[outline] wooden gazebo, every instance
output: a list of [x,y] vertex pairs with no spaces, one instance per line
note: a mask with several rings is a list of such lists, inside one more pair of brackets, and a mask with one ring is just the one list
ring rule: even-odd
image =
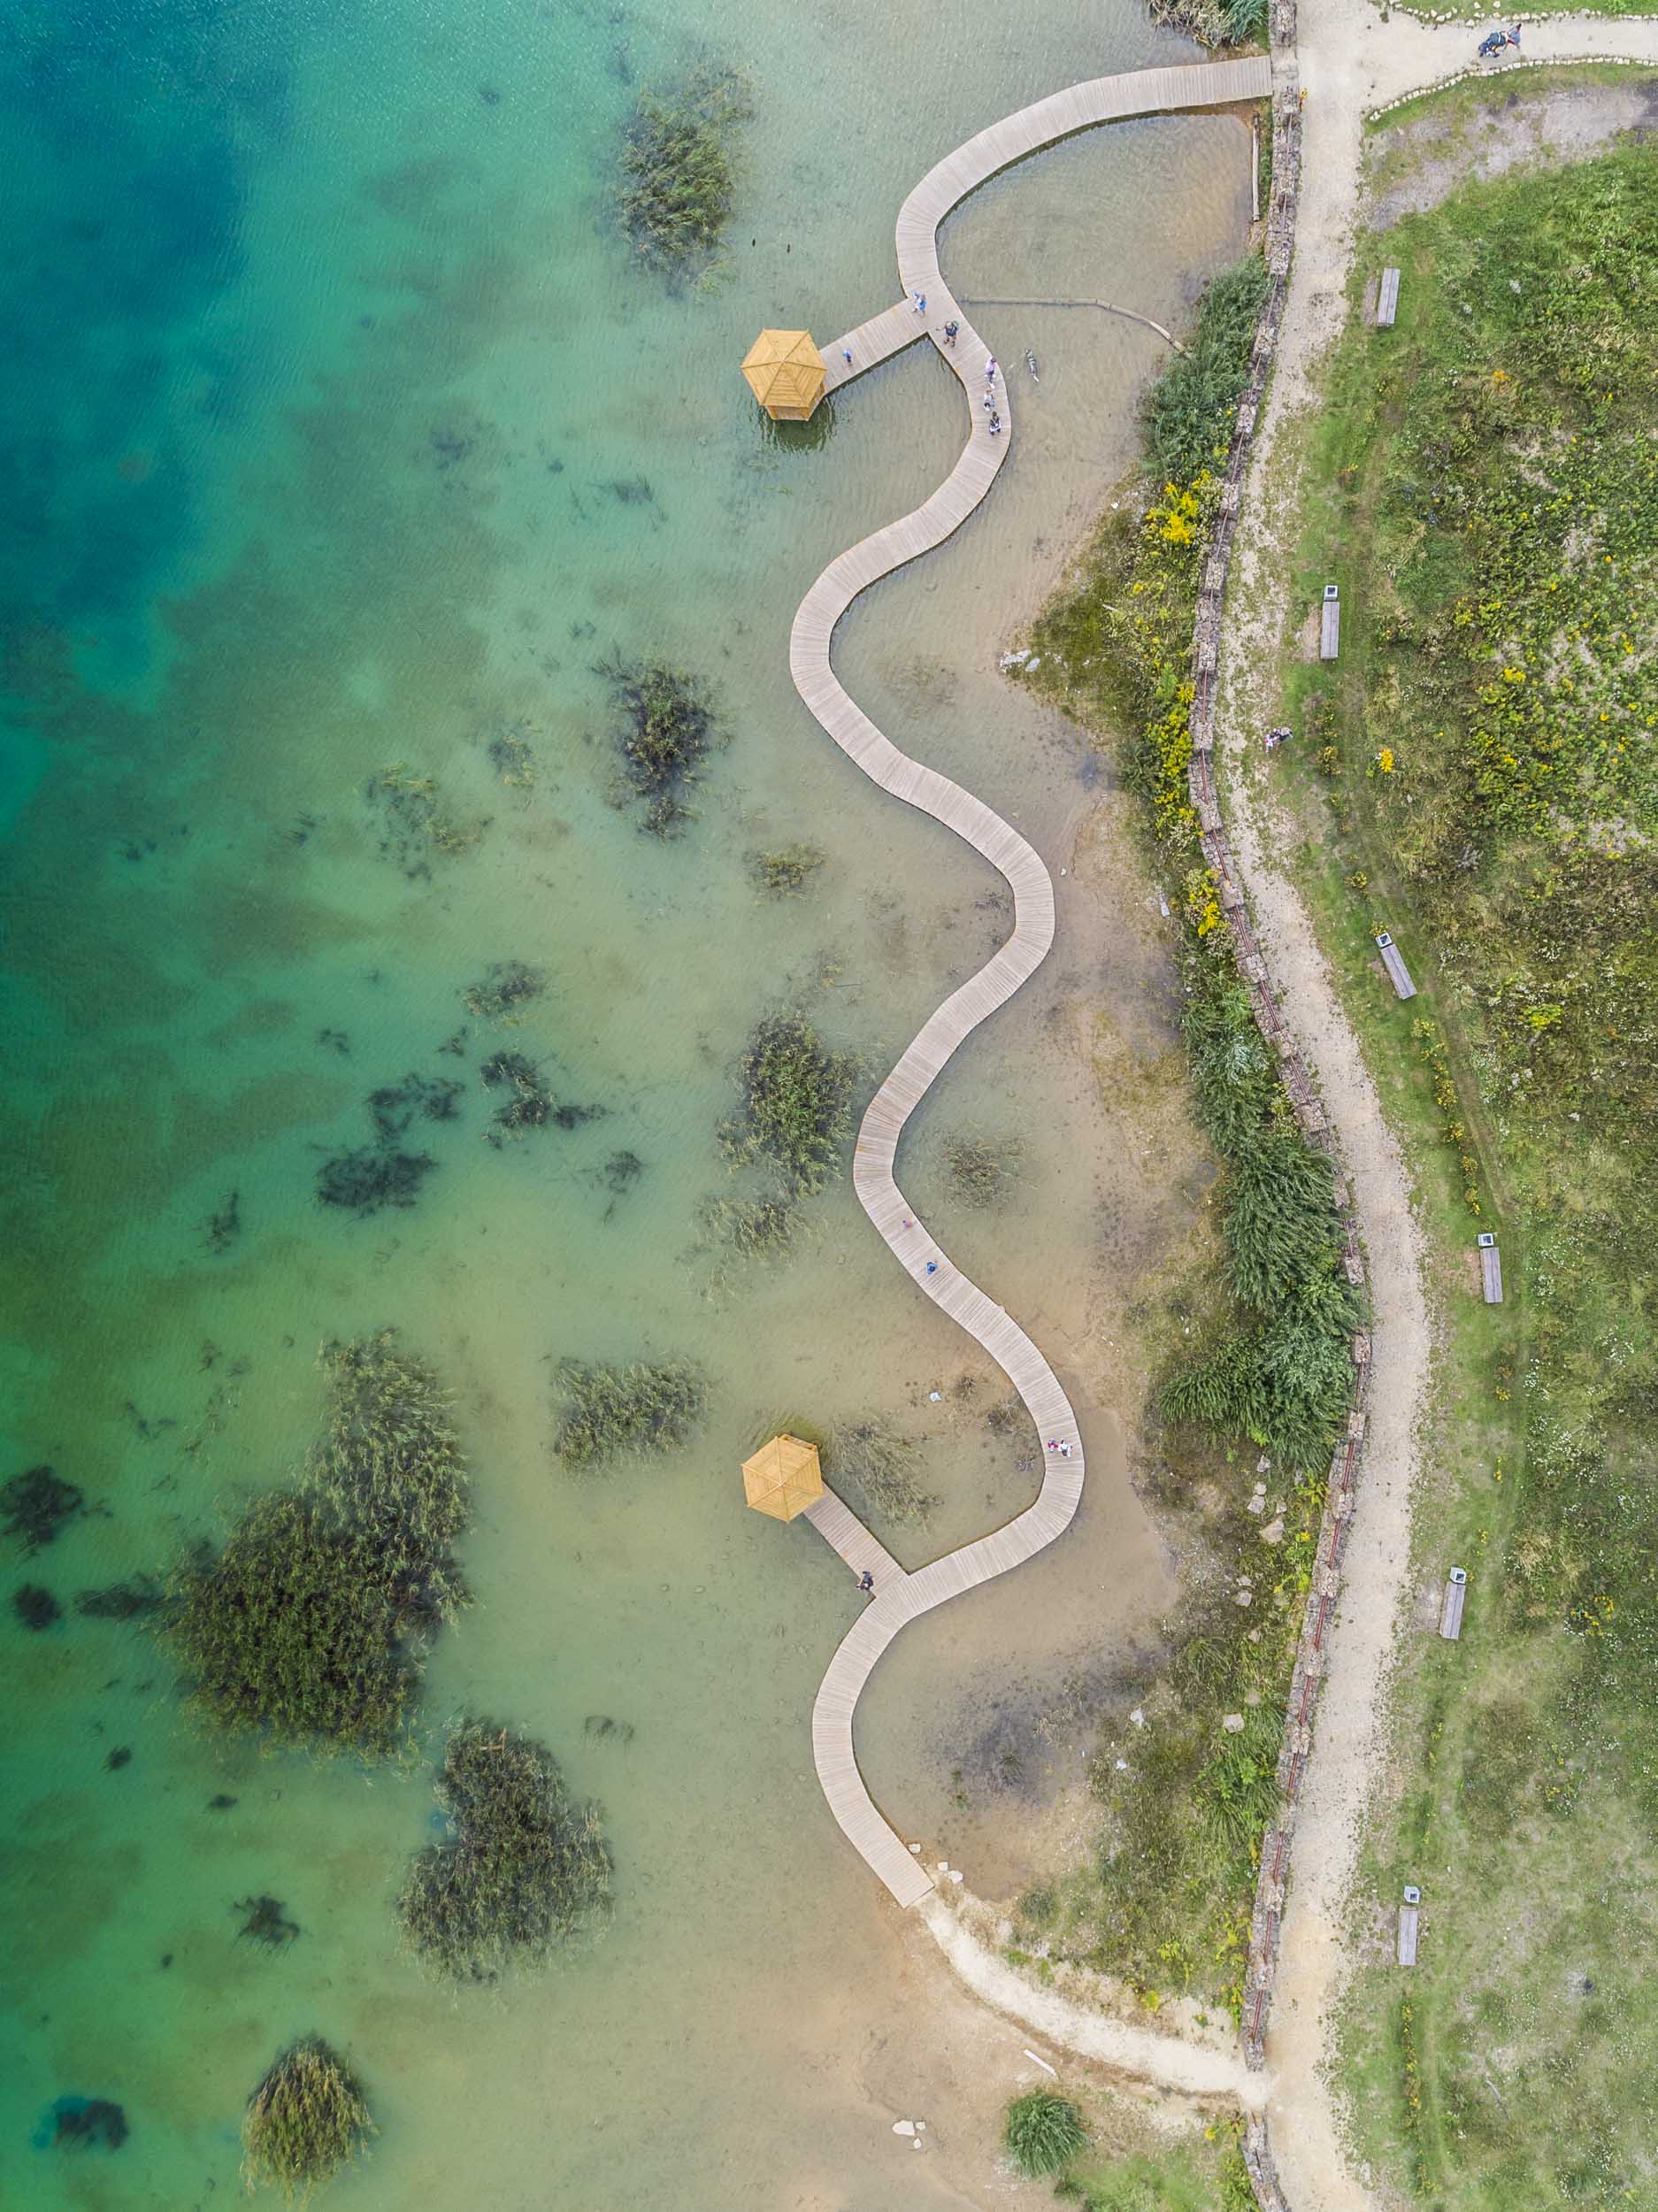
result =
[[774,1437],[741,1466],[746,1499],[749,1507],[787,1523],[825,1495],[817,1448],[811,1444],[785,1432]]
[[806,331],[763,330],[742,363],[742,373],[756,399],[774,420],[808,421],[825,395],[825,367],[820,352]]

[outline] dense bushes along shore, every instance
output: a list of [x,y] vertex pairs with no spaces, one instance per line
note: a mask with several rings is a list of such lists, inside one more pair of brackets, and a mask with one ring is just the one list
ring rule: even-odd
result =
[[[1222,1283],[1203,1286],[1196,1305],[1210,1316],[1190,1351],[1160,1378],[1148,1453],[1180,1471],[1162,1478],[1165,1502],[1185,1511],[1197,1494],[1224,1500],[1203,1517],[1201,1549],[1232,1572],[1201,1578],[1171,1633],[1168,1671],[1143,1690],[1130,1746],[1103,1740],[1093,1774],[1105,1823],[1095,1865],[1085,1875],[1029,1893],[1017,1919],[1019,1943],[1127,1977],[1146,1993],[1189,1988],[1237,2005],[1258,1839],[1277,1803],[1275,1770],[1283,1705],[1330,1449],[1348,1403],[1350,1335],[1362,1316],[1342,1263],[1329,1161],[1308,1146],[1252,1017],[1189,799],[1191,657],[1198,578],[1266,280],[1252,257],[1210,285],[1187,351],[1155,386],[1147,403],[1148,449],[1157,472],[1109,512],[1080,565],[1032,629],[1032,682],[1110,750],[1139,805],[1140,833],[1177,912],[1185,1041],[1194,1118],[1221,1160]],[[1267,1472],[1254,1500],[1225,1469],[1259,1456]]]
[[1141,800],[1159,866],[1181,887],[1186,1034],[1197,1119],[1229,1168],[1224,1199],[1228,1278],[1237,1310],[1235,1325],[1165,1381],[1164,1410],[1222,1437],[1247,1438],[1279,1462],[1310,1474],[1326,1461],[1348,1396],[1348,1343],[1360,1313],[1342,1267],[1328,1159],[1307,1146],[1273,1064],[1254,1025],[1210,872],[1203,862],[1186,783],[1191,757],[1189,660],[1198,572],[1265,282],[1260,261],[1252,258],[1210,285],[1188,353],[1160,379],[1147,406],[1149,440],[1163,480],[1160,494],[1112,515],[1092,549],[1080,585],[1049,605],[1032,634],[1042,685],[1089,728],[1117,733],[1126,781]]

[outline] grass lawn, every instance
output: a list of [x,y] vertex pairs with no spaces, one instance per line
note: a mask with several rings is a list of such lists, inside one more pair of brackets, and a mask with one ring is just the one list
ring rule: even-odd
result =
[[[1367,117],[1364,127],[1372,157],[1367,182],[1373,196],[1379,196],[1413,169],[1419,151],[1406,126],[1431,119],[1435,150],[1464,151],[1471,126],[1496,116],[1511,129],[1517,119],[1524,121],[1548,94],[1558,89],[1582,94],[1600,86],[1621,87],[1650,76],[1652,65],[1609,61],[1527,67],[1521,75],[1482,74],[1405,100],[1379,117]],[[1648,10],[1601,10],[1597,12],[1658,12],[1658,0]],[[1489,20],[1488,8],[1472,19]]]
[[1096,2091],[1083,2094],[1079,2101],[1091,2142],[1055,2182],[1055,2197],[1086,2212],[1255,2212],[1255,2201],[1242,2158],[1237,2125],[1221,2119],[1177,2132],[1151,2125],[1138,2104]]
[[[1270,769],[1297,828],[1297,874],[1416,1171],[1442,1329],[1429,1469],[1417,1518],[1420,1610],[1402,1652],[1394,1768],[1366,1858],[1374,1915],[1343,2030],[1363,2155],[1407,2196],[1456,2212],[1562,2204],[1658,2204],[1652,2055],[1658,2034],[1658,1336],[1653,1323],[1658,1228],[1658,163],[1632,146],[1566,168],[1473,185],[1360,252],[1405,272],[1397,329],[1351,328],[1335,364],[1316,438],[1293,596],[1309,607],[1327,580],[1342,587],[1342,657],[1333,671],[1296,658],[1283,672],[1287,720],[1299,733]],[[1390,1965],[1393,1906],[1405,1880],[1423,1885],[1422,1965],[1409,1976]],[[1432,1634],[1437,1593],[1451,1563],[1469,1569],[1467,1625],[1457,1646]],[[1485,1226],[1501,1234],[1507,1303],[1479,1302],[1472,1239]],[[1421,991],[1401,1007],[1380,975],[1370,938],[1392,929]]]

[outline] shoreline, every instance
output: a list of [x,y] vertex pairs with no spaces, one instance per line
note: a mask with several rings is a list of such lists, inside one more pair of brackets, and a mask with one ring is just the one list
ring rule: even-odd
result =
[[[856,1764],[853,1718],[865,1684],[893,1640],[910,1620],[1022,1565],[1067,1532],[1081,1502],[1086,1471],[1080,1428],[1064,1388],[1037,1347],[1008,1313],[964,1277],[909,1208],[893,1172],[907,1120],[967,1038],[1013,996],[1048,958],[1056,927],[1055,884],[1039,854],[1004,818],[949,779],[897,750],[844,690],[832,670],[831,644],[839,623],[868,587],[940,546],[983,503],[1013,447],[1013,409],[994,359],[946,284],[938,259],[938,233],[948,213],[986,178],[1074,130],[1168,108],[1203,108],[1266,89],[1268,70],[1247,61],[1109,76],[1050,96],[987,127],[936,164],[906,197],[896,221],[901,285],[968,399],[969,439],[948,477],[921,506],[834,558],[804,596],[790,630],[790,668],[798,692],[828,735],[877,785],[951,829],[1001,872],[1014,898],[1014,929],[988,962],[936,1009],[865,1109],[854,1148],[853,1183],[867,1217],[915,1283],[998,1363],[1024,1404],[1047,1452],[1038,1498],[1010,1521],[880,1590],[833,1656],[812,1708],[812,1755],[837,1824],[902,1906],[920,1902],[933,1884],[872,1800]],[[908,320],[887,314],[859,333],[893,353],[914,342]],[[1009,415],[980,411],[969,388],[982,382]],[[949,342],[933,326],[934,316],[948,323]]]

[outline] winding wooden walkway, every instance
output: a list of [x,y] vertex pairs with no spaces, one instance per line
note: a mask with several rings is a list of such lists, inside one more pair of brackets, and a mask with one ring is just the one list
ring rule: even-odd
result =
[[[903,299],[824,349],[832,389],[927,335],[956,374],[968,401],[969,439],[950,476],[920,507],[838,556],[813,584],[796,612],[790,637],[790,667],[799,695],[829,735],[880,787],[943,822],[996,867],[1012,888],[1014,932],[989,962],[933,1013],[871,1101],[860,1127],[854,1160],[854,1183],[866,1214],[917,1284],[1003,1367],[1045,1443],[1046,1472],[1035,1502],[1002,1528],[910,1574],[894,1569],[836,1650],[813,1704],[812,1735],[816,1771],[838,1824],[902,1907],[919,1902],[933,1881],[874,1805],[856,1766],[852,1724],[859,1695],[881,1655],[908,1621],[1025,1562],[1063,1532],[1078,1510],[1086,1471],[1077,1419],[1065,1393],[1040,1351],[1002,1308],[962,1274],[908,1206],[894,1178],[896,1148],[908,1118],[963,1039],[1014,994],[1045,958],[1055,934],[1054,886],[1039,855],[1009,824],[956,783],[901,753],[848,695],[831,668],[832,634],[854,599],[875,581],[945,541],[984,499],[1011,445],[1012,412],[1002,375],[993,384],[1002,431],[993,435],[985,406],[989,352],[944,282],[937,257],[937,228],[960,201],[1001,169],[1072,133],[1132,115],[1219,105],[1267,96],[1271,67],[1266,58],[1144,71],[1084,82],[1017,112],[971,139],[932,168],[903,202],[895,231]],[[961,326],[954,346],[943,344],[942,325],[952,319]]]
[[833,1490],[826,1487],[823,1496],[804,1509],[804,1518],[809,1519],[856,1577],[870,1571],[877,1594],[904,1576],[906,1571]]

